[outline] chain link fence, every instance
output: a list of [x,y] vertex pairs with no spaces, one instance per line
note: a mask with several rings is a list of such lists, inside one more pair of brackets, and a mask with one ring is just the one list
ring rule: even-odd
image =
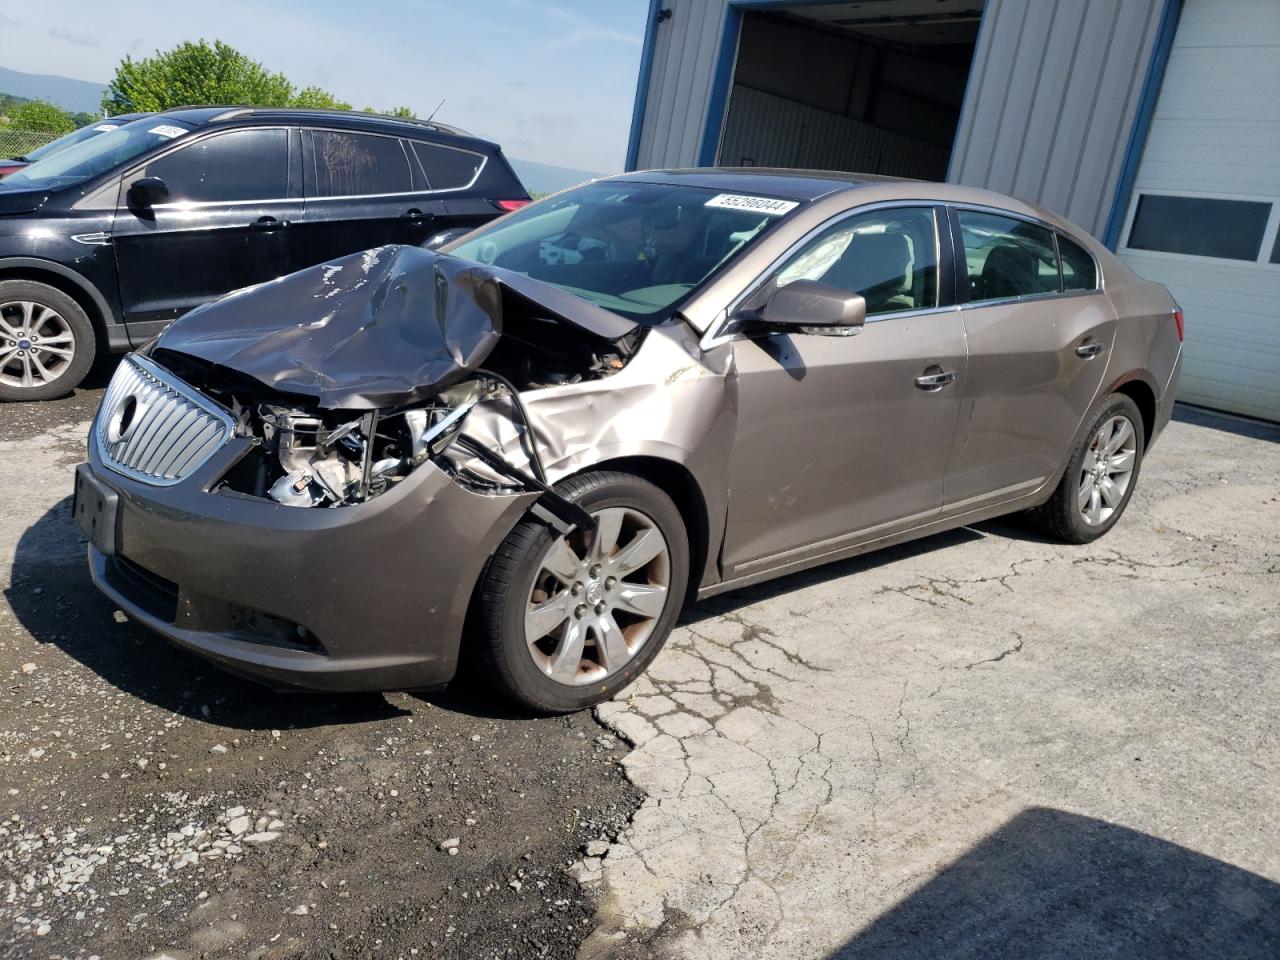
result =
[[39,131],[20,129],[4,126],[0,126],[0,158],[8,158],[22,156],[34,149],[57,138],[60,134],[44,131]]

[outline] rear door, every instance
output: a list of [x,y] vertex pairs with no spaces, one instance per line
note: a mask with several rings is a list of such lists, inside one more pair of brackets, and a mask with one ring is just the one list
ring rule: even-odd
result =
[[307,257],[312,264],[388,244],[421,245],[437,230],[445,207],[433,194],[407,144],[398,136],[360,131],[315,129],[304,131],[307,208],[306,227]]
[[732,487],[724,548],[725,576],[732,578],[835,552],[855,542],[870,540],[928,521],[942,506],[944,477],[965,381],[965,337],[958,310],[950,305],[949,237],[935,230],[939,219],[945,228],[945,211],[931,206],[903,206],[852,214],[817,234],[777,271],[779,285],[801,278],[821,281],[865,296],[869,313],[863,330],[854,336],[776,335],[732,342],[738,381],[738,418],[731,467]]
[[1091,255],[1075,242],[1040,223],[994,210],[950,209],[961,297],[968,299],[961,310],[969,346],[968,378],[961,396],[961,430],[946,476],[946,502],[950,511],[965,511],[1028,493],[1055,473],[1102,382],[1115,332],[1115,314],[1099,288],[1097,267]]
[[[297,269],[302,264],[296,227],[303,208],[297,165],[291,162],[291,130],[287,127],[255,127],[219,132],[183,144],[123,176],[112,237],[119,272],[122,307],[127,324],[169,321],[191,308],[240,287],[275,278]],[[145,210],[131,207],[128,197],[130,183],[145,177],[160,177],[168,187],[168,200]]]

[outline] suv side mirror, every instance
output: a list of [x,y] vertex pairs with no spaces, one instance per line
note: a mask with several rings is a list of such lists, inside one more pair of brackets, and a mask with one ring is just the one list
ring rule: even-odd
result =
[[130,206],[139,209],[149,209],[155,205],[165,202],[169,196],[169,190],[165,181],[157,177],[146,177],[133,182],[128,191],[127,199]]
[[849,336],[860,332],[866,317],[866,302],[862,296],[821,282],[802,279],[778,288],[771,283],[767,291],[761,291],[768,299],[761,308],[743,311],[740,317],[742,332],[750,337],[780,332],[794,332],[830,336]]

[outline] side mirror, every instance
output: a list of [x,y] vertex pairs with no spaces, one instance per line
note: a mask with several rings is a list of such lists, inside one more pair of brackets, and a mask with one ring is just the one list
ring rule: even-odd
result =
[[422,244],[423,249],[433,251],[469,233],[474,228],[468,227],[455,227],[440,232],[432,236]]
[[821,282],[801,279],[776,289],[771,283],[769,291],[761,291],[768,299],[759,309],[743,311],[740,317],[742,332],[750,336],[782,332],[794,332],[830,336],[851,336],[861,331],[866,317],[866,302],[862,296]]
[[157,177],[146,177],[133,182],[130,186],[127,197],[129,205],[134,208],[146,210],[169,199],[169,190],[165,181]]

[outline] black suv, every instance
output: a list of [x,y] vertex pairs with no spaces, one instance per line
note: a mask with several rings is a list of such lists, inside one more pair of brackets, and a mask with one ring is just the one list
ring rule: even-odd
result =
[[98,351],[123,351],[140,345],[185,311],[229,292],[350,253],[392,243],[422,245],[443,232],[473,227],[528,202],[528,195],[497,146],[442,124],[343,112],[268,108],[181,108],[131,122],[51,155],[0,181],[0,400],[46,399],[66,393],[81,381]]

